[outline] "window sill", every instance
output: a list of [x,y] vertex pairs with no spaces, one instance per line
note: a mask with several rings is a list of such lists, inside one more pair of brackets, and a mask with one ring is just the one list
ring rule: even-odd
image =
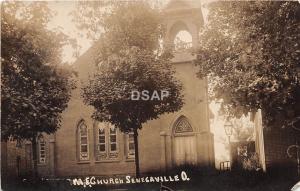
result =
[[111,163],[120,162],[120,160],[118,159],[106,159],[102,160],[98,160],[94,162],[96,163]]
[[135,160],[134,156],[133,158],[128,158],[128,157],[124,160],[127,162],[134,162]]
[[89,161],[78,161],[77,164],[89,164],[91,162]]

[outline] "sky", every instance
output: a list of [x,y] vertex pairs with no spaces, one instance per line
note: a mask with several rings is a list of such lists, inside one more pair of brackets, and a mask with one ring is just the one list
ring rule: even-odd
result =
[[[47,27],[52,28],[60,27],[63,32],[71,37],[76,39],[78,44],[81,46],[80,53],[82,55],[92,44],[92,42],[83,36],[79,34],[74,22],[72,22],[72,17],[70,13],[75,10],[76,5],[76,1],[52,1],[48,2],[49,8],[53,10],[58,14],[54,17],[51,21]],[[228,150],[225,149],[225,144],[227,140],[227,137],[224,130],[224,120],[218,113],[220,105],[214,102],[210,104],[210,108],[212,112],[215,117],[210,121],[211,131],[214,135],[215,142],[214,147],[215,145],[215,150],[216,166],[218,166],[219,162],[229,160]],[[63,60],[71,64],[77,59],[72,56],[73,51],[72,51],[71,47],[66,46],[63,51]],[[185,32],[181,32],[180,37],[183,40],[189,42],[191,41],[191,37],[189,33]],[[204,18],[205,22],[208,11],[203,5],[202,10]],[[201,2],[204,4],[209,2],[212,0],[206,0]]]
[[[50,22],[48,26],[50,27],[48,28],[53,28],[60,27],[62,31],[63,32],[72,38],[76,39],[78,44],[81,48],[80,50],[80,54],[82,54],[90,47],[92,42],[83,36],[79,34],[74,22],[72,22],[72,16],[69,14],[73,11],[76,10],[76,1],[48,1],[48,4],[49,8],[56,12],[56,14]],[[71,63],[73,62],[77,59],[72,56],[73,53],[71,47],[67,46],[66,46],[63,51],[63,61]],[[189,42],[191,38],[190,34],[184,32],[180,34],[181,39],[185,41]],[[208,10],[203,6],[202,11],[205,19],[208,12]],[[206,3],[211,1],[213,0],[202,0],[203,5]],[[166,3],[170,0],[162,0],[166,2],[163,3]]]
[[[48,4],[49,8],[56,12],[56,14],[50,22],[49,22],[48,26],[49,28],[53,28],[60,27],[62,31],[63,32],[72,38],[76,39],[78,44],[81,48],[80,50],[80,54],[83,54],[91,45],[91,41],[79,34],[75,24],[72,20],[72,16],[69,14],[76,9],[76,1],[49,1]],[[77,59],[73,57],[73,51],[71,47],[69,46],[65,46],[63,52],[63,60],[70,63],[74,62]]]

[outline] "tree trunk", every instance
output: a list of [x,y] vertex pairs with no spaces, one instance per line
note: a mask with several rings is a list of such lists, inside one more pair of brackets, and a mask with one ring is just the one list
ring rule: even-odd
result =
[[140,173],[139,162],[139,156],[138,141],[138,130],[136,127],[134,130],[134,137],[135,153],[135,157],[136,173],[136,177],[140,177]]
[[38,176],[37,165],[37,142],[36,137],[33,137],[31,143],[32,141],[32,149],[33,165],[33,172],[32,176],[33,174],[33,179],[36,180]]

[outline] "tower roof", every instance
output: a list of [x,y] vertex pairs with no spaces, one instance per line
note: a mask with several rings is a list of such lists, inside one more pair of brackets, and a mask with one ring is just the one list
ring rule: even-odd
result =
[[165,6],[164,11],[175,11],[179,9],[188,9],[201,8],[201,1],[199,0],[170,0],[168,4]]

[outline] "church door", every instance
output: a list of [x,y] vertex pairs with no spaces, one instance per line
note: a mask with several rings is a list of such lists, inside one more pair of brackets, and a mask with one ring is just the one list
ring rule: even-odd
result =
[[196,164],[197,160],[196,155],[196,145],[195,136],[179,136],[174,138],[174,161],[177,167],[178,166],[186,164]]
[[178,166],[189,164],[190,165],[195,165],[197,162],[197,156],[196,141],[193,129],[188,121],[185,117],[180,117],[175,124],[174,128],[173,129],[173,160],[175,165]]

